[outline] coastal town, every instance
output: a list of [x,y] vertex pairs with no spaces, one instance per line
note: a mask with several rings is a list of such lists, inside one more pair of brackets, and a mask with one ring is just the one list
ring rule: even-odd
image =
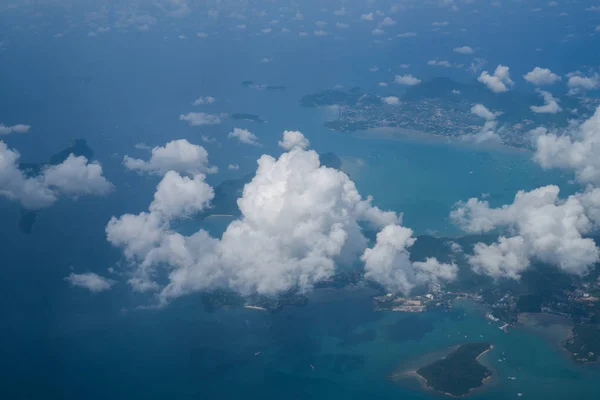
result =
[[[337,118],[324,122],[326,127],[335,131],[346,132],[365,131],[378,128],[394,128],[390,132],[422,134],[426,133],[449,138],[476,139],[476,135],[483,134],[511,147],[526,148],[531,147],[530,131],[541,124],[550,128],[568,125],[569,115],[565,113],[556,115],[550,118],[531,112],[529,105],[540,101],[536,96],[514,92],[507,94],[502,103],[498,103],[498,99],[476,85],[456,82],[450,79],[439,77],[412,87],[398,96],[378,96],[364,92],[359,88],[326,90],[322,92],[304,96],[300,101],[302,107],[334,107],[337,111]],[[570,97],[561,99],[562,104],[581,116],[591,115],[600,102],[597,98]],[[492,109],[502,109],[491,120],[487,121],[471,112],[473,104],[483,104]]]
[[445,290],[438,285],[433,285],[427,293],[413,296],[389,293],[373,297],[374,309],[378,311],[386,311],[416,313],[420,313],[432,310],[438,310],[449,311],[453,309],[456,300],[465,299],[475,302],[485,307],[488,311],[484,316],[492,323],[496,323],[505,333],[519,321],[519,316],[523,313],[531,313],[555,315],[571,321],[573,325],[570,336],[563,342],[563,347],[571,353],[573,361],[577,363],[586,363],[597,362],[600,351],[600,330],[597,325],[600,315],[600,281],[597,279],[590,282],[582,282],[579,286],[552,292],[547,296],[536,294],[517,294],[510,290],[503,291],[497,287],[475,291],[451,291]]

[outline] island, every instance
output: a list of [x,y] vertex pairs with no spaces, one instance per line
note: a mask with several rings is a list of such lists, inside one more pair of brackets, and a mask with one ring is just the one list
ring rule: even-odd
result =
[[249,121],[253,122],[262,123],[267,122],[258,116],[254,114],[242,113],[235,113],[231,115],[231,119],[238,120]]
[[464,344],[444,358],[418,369],[415,374],[426,383],[426,386],[446,395],[457,397],[465,396],[475,389],[482,386],[486,380],[492,376],[492,372],[478,362],[479,358],[493,348],[492,344],[481,342]]
[[600,327],[589,324],[577,325],[572,329],[570,337],[564,342],[563,346],[571,355],[573,361],[582,364],[593,363],[598,361],[598,354],[600,354]]
[[323,123],[328,129],[341,132],[349,132],[379,129],[382,134],[429,134],[457,138],[476,134],[481,131],[485,121],[470,111],[474,104],[482,104],[492,111],[497,113],[495,119],[498,125],[497,133],[505,145],[520,148],[528,148],[532,144],[527,132],[540,125],[555,128],[568,126],[571,115],[570,110],[577,110],[581,118],[589,117],[600,103],[600,99],[588,97],[564,96],[557,98],[565,111],[553,114],[547,113],[536,113],[531,109],[531,105],[541,104],[542,100],[538,94],[516,91],[511,91],[500,94],[494,93],[477,81],[465,82],[458,82],[446,77],[438,77],[400,91],[391,88],[379,90],[380,94],[367,93],[357,87],[347,90],[329,89],[303,96],[299,101],[301,107],[320,107],[337,106],[337,118]]
[[244,87],[255,89],[271,91],[281,91],[285,90],[285,86],[280,85],[260,84],[254,82],[250,80],[246,80],[241,82],[241,85]]
[[250,310],[263,311],[267,311],[273,313],[280,311],[286,307],[302,307],[308,304],[308,298],[302,294],[291,291],[280,293],[275,296],[266,296],[254,294],[246,296],[242,296],[234,291],[220,290],[209,291],[201,294],[201,301],[205,311],[211,313],[223,309],[243,307]]

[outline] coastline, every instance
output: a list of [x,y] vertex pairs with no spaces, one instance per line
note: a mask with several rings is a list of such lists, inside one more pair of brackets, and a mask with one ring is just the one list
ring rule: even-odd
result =
[[565,342],[573,337],[573,333],[574,325],[572,321],[565,317],[560,315],[548,313],[518,313],[517,320],[513,327],[541,337],[546,340],[561,353],[569,358],[572,363],[572,353],[567,350],[564,346]]
[[493,150],[513,152],[521,154],[528,154],[532,151],[523,147],[517,147],[508,145],[501,143],[474,143],[463,139],[459,136],[455,137],[435,134],[433,133],[423,132],[405,128],[395,127],[377,127],[359,131],[351,132],[355,137],[363,139],[376,139],[406,141],[404,140],[428,143],[447,144],[482,150]]
[[249,309],[261,311],[269,311],[266,308],[258,306],[251,305],[247,305],[243,308]]

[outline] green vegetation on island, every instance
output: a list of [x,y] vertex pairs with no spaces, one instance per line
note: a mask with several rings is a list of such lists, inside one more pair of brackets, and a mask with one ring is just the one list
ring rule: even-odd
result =
[[401,92],[391,88],[385,89],[388,93],[377,95],[363,92],[358,87],[347,90],[328,90],[303,96],[300,100],[301,107],[338,106],[338,114],[336,119],[325,122],[325,126],[334,131],[349,132],[380,128],[395,128],[410,132],[431,134],[450,137],[458,137],[480,133],[485,121],[471,112],[473,104],[482,104],[496,114],[495,118],[498,124],[496,131],[504,144],[516,147],[529,147],[530,143],[528,132],[541,124],[550,128],[567,126],[573,111],[583,118],[589,117],[600,103],[600,99],[588,97],[562,96],[558,99],[564,111],[553,113],[535,113],[530,106],[543,104],[543,100],[539,94],[521,92],[516,90],[503,93],[494,93],[477,81],[463,83],[444,77],[439,77],[408,88]]
[[466,395],[474,389],[483,385],[484,381],[492,376],[492,372],[478,362],[478,358],[493,347],[488,343],[469,343],[462,345],[443,359],[434,362],[417,370],[417,374],[426,380],[428,386],[439,392],[449,395],[458,397]]
[[590,363],[598,361],[598,354],[600,354],[600,327],[595,325],[587,324],[585,325],[577,325],[573,328],[571,337],[564,342],[564,348],[571,353],[572,360],[578,363]]
[[277,312],[281,310],[285,307],[300,307],[305,306],[308,302],[308,298],[301,294],[296,293],[292,291],[281,293],[276,296],[272,296],[252,295],[244,297],[235,292],[223,290],[216,290],[202,293],[201,298],[202,304],[206,312],[214,312],[218,310],[226,308],[243,307],[271,312]]

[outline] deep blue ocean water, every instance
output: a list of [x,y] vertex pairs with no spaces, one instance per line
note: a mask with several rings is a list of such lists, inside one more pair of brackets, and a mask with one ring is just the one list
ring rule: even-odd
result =
[[[558,44],[552,55],[522,50],[555,45],[558,34],[541,23],[536,35],[525,35],[517,42],[500,44],[486,55],[485,42],[499,33],[492,24],[486,33],[433,40],[426,54],[412,43],[371,45],[371,38],[342,41],[327,39],[318,46],[274,40],[267,45],[259,38],[193,41],[194,27],[188,26],[190,40],[180,40],[170,31],[87,38],[85,32],[56,39],[49,35],[23,35],[6,31],[12,47],[0,55],[0,122],[9,118],[34,126],[29,135],[5,137],[9,146],[19,149],[25,161],[41,161],[67,146],[73,138],[86,138],[117,190],[107,197],[63,201],[40,213],[32,235],[24,236],[17,229],[19,205],[0,199],[1,286],[0,295],[0,387],[2,398],[99,399],[189,399],[283,399],[425,399],[437,396],[421,390],[416,383],[396,384],[387,379],[391,373],[420,355],[483,337],[496,345],[487,358],[497,373],[497,382],[472,398],[498,399],[515,398],[519,392],[531,399],[598,398],[598,368],[574,366],[554,342],[526,330],[501,331],[471,308],[447,314],[429,313],[417,316],[432,328],[417,340],[395,341],[385,335],[387,328],[409,315],[373,312],[368,293],[364,290],[316,291],[306,307],[285,309],[275,314],[243,309],[222,310],[211,314],[204,311],[197,296],[182,298],[163,310],[137,310],[151,300],[132,293],[122,280],[112,291],[95,295],[69,287],[63,278],[71,272],[96,272],[106,276],[108,267],[120,267],[120,254],[106,242],[104,228],[111,216],[146,209],[158,179],[125,172],[121,162],[124,154],[143,156],[133,145],[141,142],[154,146],[182,137],[199,144],[201,135],[214,136],[220,143],[205,145],[220,172],[208,180],[213,184],[251,172],[262,153],[280,154],[277,144],[283,129],[301,130],[319,152],[333,151],[343,159],[345,168],[364,195],[372,194],[380,207],[405,213],[405,223],[418,233],[461,234],[446,220],[453,203],[484,193],[494,194],[495,205],[510,202],[516,191],[558,182],[567,193],[576,189],[566,183],[571,177],[555,171],[543,171],[531,162],[529,153],[502,149],[475,148],[425,139],[389,140],[326,131],[323,124],[331,112],[298,107],[300,96],[339,85],[362,87],[379,94],[397,94],[399,87],[379,88],[377,82],[391,79],[401,63],[422,63],[467,38],[489,58],[490,64],[510,63],[517,75],[544,61],[559,73],[579,68],[588,37],[575,44]],[[200,95],[217,97],[217,104],[201,110],[214,113],[255,113],[268,122],[262,125],[228,120],[217,126],[191,127],[177,119],[180,114],[196,110],[190,103]],[[234,126],[248,128],[260,138],[263,146],[255,149],[228,141],[226,135]],[[375,332],[374,340],[354,345],[339,346],[349,335],[367,330]],[[240,86],[241,81],[287,86],[283,92],[257,91]],[[513,23],[530,33],[537,23],[516,18]],[[436,70],[418,71],[423,78],[436,76]],[[409,32],[418,21],[400,20]],[[228,163],[240,164],[240,171],[227,171]],[[264,57],[274,57],[269,65],[258,62]],[[367,72],[373,64],[381,68],[376,74]],[[483,24],[494,15],[486,13],[479,21]],[[222,230],[221,222],[211,222],[215,231]],[[420,330],[406,323],[406,331]]]

